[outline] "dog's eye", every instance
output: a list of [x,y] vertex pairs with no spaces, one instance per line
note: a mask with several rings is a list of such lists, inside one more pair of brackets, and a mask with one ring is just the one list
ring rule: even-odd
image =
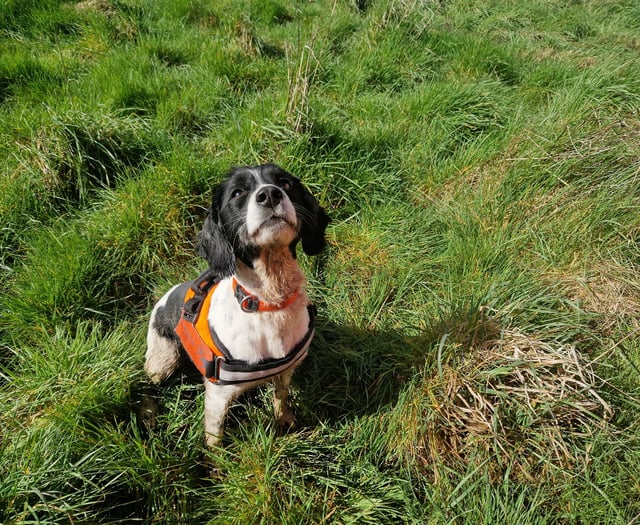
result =
[[292,182],[289,179],[283,178],[279,180],[279,185],[282,189],[286,191],[290,190],[292,186]]
[[245,192],[243,189],[237,188],[238,189],[234,189],[231,193],[231,198],[235,198],[239,197],[245,193]]

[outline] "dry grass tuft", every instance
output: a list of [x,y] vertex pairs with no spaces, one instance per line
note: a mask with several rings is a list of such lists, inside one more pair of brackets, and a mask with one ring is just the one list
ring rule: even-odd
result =
[[114,23],[114,27],[117,35],[127,40],[135,38],[138,34],[138,30],[134,21],[120,12],[114,2],[107,0],[85,0],[69,6],[81,13],[91,13],[99,15]]
[[82,12],[87,11],[99,13],[104,15],[108,17],[112,17],[118,15],[118,11],[115,7],[110,1],[106,0],[85,0],[75,4],[75,9]]
[[254,26],[248,17],[243,17],[237,20],[233,28],[233,32],[237,38],[238,45],[244,54],[251,57],[258,57],[263,55],[265,44],[256,34]]
[[392,0],[386,7],[379,21],[379,30],[383,30],[396,25],[400,25],[404,23],[410,24],[415,32],[415,36],[419,37],[431,27],[434,16],[434,10],[439,7],[440,2],[429,0]]
[[598,314],[599,318],[599,331],[606,335],[612,333],[617,326],[622,322],[624,326],[629,326],[636,330],[640,330],[640,293],[636,279],[635,271],[631,268],[612,263],[606,263],[602,263],[591,268],[590,272],[568,284],[572,298],[580,302],[582,308],[586,311]]
[[288,77],[288,89],[286,106],[285,111],[287,128],[295,133],[302,133],[307,132],[309,116],[309,105],[310,89],[319,68],[319,61],[314,52],[313,46],[316,37],[315,33],[309,44],[305,45],[298,50],[299,54],[296,60],[293,57],[294,52],[288,48],[287,51],[287,57],[289,66],[287,71]]
[[508,472],[510,476],[527,481],[542,481],[555,471],[579,469],[590,463],[588,440],[605,427],[613,412],[610,406],[597,391],[604,382],[596,376],[590,362],[572,345],[550,344],[512,328],[502,329],[493,321],[482,320],[467,344],[458,344],[451,363],[440,363],[434,375],[424,381],[424,397],[431,401],[421,415],[425,424],[414,451],[423,467],[432,471],[436,479],[442,475],[441,466],[456,467],[488,463],[493,474],[499,479]]

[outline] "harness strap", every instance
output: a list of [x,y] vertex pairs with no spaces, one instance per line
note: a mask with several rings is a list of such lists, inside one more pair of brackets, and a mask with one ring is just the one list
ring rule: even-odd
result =
[[214,329],[208,324],[208,313],[212,296],[220,280],[205,271],[192,285],[186,294],[180,318],[175,330],[191,360],[204,377],[217,384],[239,384],[268,378],[279,374],[303,359],[306,355],[314,334],[315,306],[308,305],[309,321],[309,328],[300,342],[284,358],[266,359],[254,364],[233,358],[228,350],[219,339]]

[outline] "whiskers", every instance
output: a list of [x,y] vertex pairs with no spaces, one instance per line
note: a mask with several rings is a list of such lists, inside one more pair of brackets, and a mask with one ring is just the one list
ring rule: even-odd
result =
[[315,217],[314,213],[305,207],[299,204],[292,202],[296,214],[299,218],[299,228],[303,225],[312,226],[315,222]]

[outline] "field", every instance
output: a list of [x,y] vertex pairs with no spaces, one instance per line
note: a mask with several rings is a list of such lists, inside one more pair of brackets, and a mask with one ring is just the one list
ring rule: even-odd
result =
[[[627,524],[640,522],[640,6],[636,0],[350,0],[209,0],[3,0],[0,15],[0,523],[441,524]],[[273,424],[269,387],[242,397],[232,408],[223,447],[209,452],[204,445],[202,385],[178,376],[161,393],[162,414],[155,429],[146,429],[138,416],[146,381],[142,369],[149,308],[172,284],[195,277],[204,266],[193,248],[215,185],[233,165],[275,162],[305,181],[331,216],[327,251],[315,259],[299,254],[320,318],[309,356],[294,378],[293,397],[300,428],[281,436]]]

